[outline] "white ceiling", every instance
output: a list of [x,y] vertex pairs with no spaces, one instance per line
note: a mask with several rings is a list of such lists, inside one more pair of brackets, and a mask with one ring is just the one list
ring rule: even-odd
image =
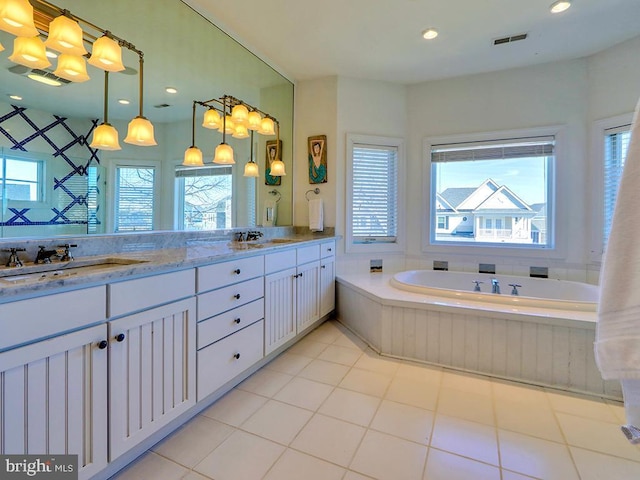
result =
[[[640,34],[640,0],[574,0],[571,8],[564,13],[552,15],[548,9],[553,0],[319,0],[313,2],[306,0],[183,0],[225,30],[292,80],[302,80],[334,75],[411,84],[431,80],[587,56]],[[493,39],[528,32],[528,40],[493,47]],[[440,34],[434,41],[424,41],[420,33],[428,27],[436,27]]]

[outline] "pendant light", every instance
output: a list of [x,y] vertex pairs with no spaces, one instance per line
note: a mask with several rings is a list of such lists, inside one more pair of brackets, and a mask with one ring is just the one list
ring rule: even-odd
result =
[[90,147],[95,149],[112,151],[121,149],[118,139],[118,133],[116,129],[108,123],[108,88],[109,72],[105,70],[105,81],[104,104],[104,116],[103,123],[94,130],[93,138]]
[[256,131],[260,129],[262,120],[260,113],[254,110],[254,111],[249,112],[248,117],[248,129],[251,130]]
[[230,115],[226,115],[224,116],[224,120],[223,122],[218,129],[219,133],[233,134],[235,130],[235,125]]
[[140,52],[139,57],[140,70],[139,75],[139,97],[140,101],[139,110],[139,115],[132,120],[128,126],[128,132],[124,142],[140,146],[153,146],[157,145],[154,136],[154,128],[151,122],[143,116],[143,65],[144,63],[143,56]]
[[254,133],[253,129],[250,133],[250,138],[251,143],[250,150],[250,157],[249,161],[245,165],[244,172],[243,176],[248,177],[259,177],[259,169],[253,158],[254,146],[254,141],[253,137]]
[[192,110],[192,139],[191,146],[185,151],[184,158],[182,165],[187,166],[203,166],[203,156],[202,152],[199,148],[195,146],[195,119],[196,103],[194,100]]
[[3,47],[2,43],[0,43],[0,51],[1,51],[5,50],[4,45]]
[[88,61],[88,63],[100,69],[112,72],[118,72],[124,70],[125,68],[122,62],[122,50],[118,42],[109,37],[109,32],[105,32],[104,36],[97,39],[93,44],[91,56]]
[[28,0],[0,0],[0,29],[19,37],[34,37],[39,35],[34,23],[33,7]]
[[270,176],[286,176],[285,165],[280,159],[280,152],[279,129],[279,123],[276,123],[276,153],[275,160],[271,162],[271,167]]
[[65,15],[66,11],[63,10],[63,14],[50,21],[48,38],[45,42],[45,46],[61,53],[65,53],[71,55],[82,56],[88,53],[84,46],[83,31],[78,23]]
[[239,105],[234,106],[232,110],[232,119],[235,125],[239,125],[248,126],[248,116],[249,112],[246,106],[242,104],[237,104]]
[[227,113],[226,104],[227,96],[223,96],[223,123],[222,130],[223,136],[222,143],[216,147],[214,156],[213,163],[222,164],[235,164],[233,156],[233,150],[231,146],[226,143],[226,126],[227,118],[226,111]]
[[11,61],[31,68],[42,69],[49,67],[51,64],[46,56],[46,49],[44,44],[38,36],[33,37],[16,37],[14,40],[14,49],[12,55],[7,58]]
[[217,129],[222,125],[222,120],[216,109],[211,107],[205,112],[202,127],[210,129]]
[[86,69],[86,59],[82,56],[74,55],[66,53],[61,53],[58,57],[57,68],[53,73],[55,75],[73,82],[79,83],[84,82],[90,79]]
[[260,128],[257,132],[264,135],[273,135],[275,134],[274,127],[274,120],[268,117],[266,117],[262,119]]
[[232,136],[234,138],[242,139],[244,138],[248,138],[249,136],[248,130],[246,126],[241,124],[236,124]]

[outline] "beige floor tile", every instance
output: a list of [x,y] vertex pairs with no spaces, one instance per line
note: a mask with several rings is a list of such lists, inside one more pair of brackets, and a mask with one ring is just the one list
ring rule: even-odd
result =
[[329,345],[318,357],[318,359],[336,363],[350,367],[357,361],[362,354],[361,350],[356,350],[351,348],[335,345]]
[[341,480],[345,473],[344,469],[332,464],[316,458],[294,450],[288,449],[280,458],[264,478],[264,480],[300,480],[304,477],[304,480]]
[[326,322],[320,326],[306,336],[310,340],[318,342],[330,344],[334,342],[342,333],[338,327],[334,323],[330,322]]
[[561,444],[513,432],[499,430],[499,444],[502,467],[506,469],[546,480],[578,480],[579,478],[566,445]]
[[196,472],[190,471],[185,476],[180,479],[183,480],[210,480],[209,478],[202,475]]
[[620,426],[616,423],[610,423],[563,413],[557,413],[557,417],[569,445],[583,448],[636,461],[640,461],[640,446],[635,446],[629,443],[624,435],[620,432]]
[[302,378],[297,377],[292,380],[274,396],[274,399],[310,410],[316,411],[333,390],[333,386]]
[[437,414],[432,435],[431,446],[443,450],[493,465],[499,466],[498,453],[498,449],[495,428],[466,420],[438,415]]
[[292,443],[291,447],[332,463],[347,467],[351,460],[366,430],[362,427],[323,415],[316,414],[307,424]]
[[146,480],[150,479],[159,480],[179,480],[188,473],[187,469],[177,464],[154,453],[149,451],[125,469],[121,471],[111,478],[114,480]]
[[439,391],[437,384],[429,383],[395,377],[391,383],[387,391],[385,399],[429,410],[435,410]]
[[533,477],[514,472],[508,470],[502,469],[502,480],[528,480],[535,479],[535,477]]
[[391,380],[390,376],[355,368],[352,368],[338,386],[343,388],[378,397],[383,397]]
[[545,390],[540,387],[497,379],[492,379],[492,386],[494,399],[500,399],[527,404],[539,409],[551,409],[551,405]]
[[262,396],[246,391],[237,389],[233,389],[224,396],[218,400],[210,407],[202,412],[202,415],[236,427],[241,424],[265,403],[268,399]]
[[198,463],[234,432],[234,428],[230,426],[207,417],[200,415],[192,419],[183,427],[168,437],[160,443],[153,447],[153,451],[175,462],[190,468],[194,466]]
[[397,371],[401,364],[398,360],[393,359],[381,356],[371,349],[366,349],[354,365],[355,368],[374,372],[386,375],[394,375]]
[[606,401],[592,397],[569,393],[548,390],[547,395],[554,410],[558,412],[562,412],[612,423],[617,423],[618,419],[606,402]]
[[626,424],[626,417],[625,413],[624,404],[621,402],[611,400],[607,400],[606,402],[620,424]]
[[281,354],[276,358],[264,367],[268,369],[291,375],[296,375],[311,362],[311,358],[293,353],[287,352]]
[[400,364],[395,374],[396,378],[402,378],[429,383],[440,386],[442,380],[443,372],[441,368],[428,365],[422,365],[409,362],[405,362]]
[[557,442],[564,443],[564,438],[557,422],[554,412],[548,408],[538,408],[536,403],[531,403],[519,401],[513,401],[500,398],[494,400],[498,427],[505,430],[509,430]]
[[378,409],[374,418],[369,428],[393,435],[418,443],[428,445],[430,441],[432,429],[434,413],[431,411],[412,406],[386,400],[384,400]]
[[326,383],[332,385],[337,385],[342,380],[349,370],[349,367],[344,365],[323,360],[315,359],[310,362],[297,376],[323,383]]
[[353,333],[347,330],[342,333],[344,334],[340,336],[332,343],[335,345],[346,347],[358,350],[363,351],[367,348],[367,344]]
[[493,403],[491,397],[481,394],[449,388],[441,388],[439,393],[437,409],[438,413],[443,415],[460,418],[488,425],[495,425],[495,421],[493,409]]
[[622,479],[640,479],[640,456],[638,461],[632,461],[595,452],[574,447],[569,447],[580,475],[581,480]]
[[349,468],[380,480],[414,480],[420,478],[423,472],[427,451],[427,447],[376,431],[368,430]]
[[260,395],[268,397],[272,397],[290,381],[293,377],[293,376],[266,369],[261,369],[248,378],[239,385],[236,388],[254,393]]
[[501,480],[500,470],[499,468],[456,455],[433,448],[429,450],[424,476],[424,480]]
[[336,388],[329,396],[322,405],[318,411],[319,413],[363,426],[368,426],[376,411],[380,402],[379,398],[340,388]]
[[284,445],[288,445],[309,420],[313,414],[307,410],[273,400],[270,400],[246,421],[242,424],[241,429]]
[[285,447],[270,441],[242,431],[236,431],[193,469],[206,476],[220,480],[259,479],[263,477],[284,451]]
[[441,387],[449,388],[471,393],[482,394],[490,397],[492,393],[491,380],[487,377],[460,372],[444,371],[443,374]]
[[351,471],[347,471],[347,472],[343,480],[370,480],[373,478],[371,477],[362,475],[362,474],[355,472]]
[[315,358],[323,352],[329,345],[325,343],[318,342],[304,338],[295,344],[286,351],[290,353],[306,356],[311,358]]

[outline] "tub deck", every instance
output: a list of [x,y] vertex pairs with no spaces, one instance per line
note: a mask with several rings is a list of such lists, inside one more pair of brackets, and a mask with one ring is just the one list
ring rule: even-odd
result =
[[337,276],[338,319],[360,336],[376,351],[384,355],[429,363],[457,369],[571,391],[593,394],[618,400],[622,398],[619,381],[603,381],[596,366],[593,350],[595,332],[596,312],[572,311],[535,307],[520,307],[469,300],[419,294],[395,289],[389,283],[392,274],[343,274]]

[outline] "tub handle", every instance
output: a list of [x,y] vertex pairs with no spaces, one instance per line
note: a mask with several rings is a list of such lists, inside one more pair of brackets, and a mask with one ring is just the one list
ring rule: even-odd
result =
[[476,292],[481,292],[480,284],[484,283],[484,282],[476,280],[475,280],[471,282],[475,284],[473,291]]
[[511,296],[512,295],[518,296],[519,294],[517,288],[521,288],[523,286],[519,284],[509,284],[509,286],[513,287],[511,292]]

